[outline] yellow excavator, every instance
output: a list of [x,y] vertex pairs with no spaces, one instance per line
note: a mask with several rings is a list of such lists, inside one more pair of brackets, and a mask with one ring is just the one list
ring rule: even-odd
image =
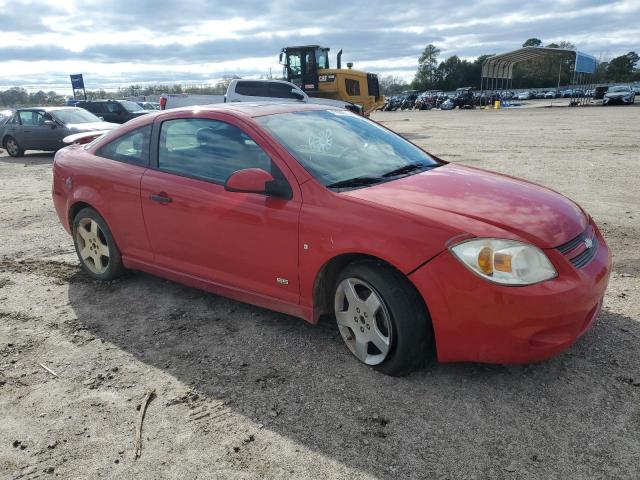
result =
[[384,98],[380,93],[378,75],[352,69],[353,63],[347,63],[347,69],[341,68],[342,49],[337,53],[337,68],[329,68],[329,48],[322,47],[317,45],[308,45],[306,46],[296,46],[283,48],[280,54],[280,62],[283,66],[284,79],[298,86],[310,96],[346,101],[359,105],[366,116],[384,104]]

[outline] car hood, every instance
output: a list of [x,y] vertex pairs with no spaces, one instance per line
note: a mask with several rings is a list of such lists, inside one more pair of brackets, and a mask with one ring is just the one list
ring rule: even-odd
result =
[[66,126],[69,130],[73,130],[78,132],[91,131],[104,130],[108,130],[113,129],[120,126],[120,125],[114,123],[106,122],[101,121],[101,122],[78,123],[76,124],[67,124]]
[[415,218],[439,223],[458,233],[466,233],[480,237],[496,237],[527,241],[542,248],[556,247],[579,235],[587,226],[587,217],[580,207],[570,200],[558,193],[535,184],[496,173],[459,165],[448,164],[432,170],[366,188],[348,191],[347,196],[403,212]]

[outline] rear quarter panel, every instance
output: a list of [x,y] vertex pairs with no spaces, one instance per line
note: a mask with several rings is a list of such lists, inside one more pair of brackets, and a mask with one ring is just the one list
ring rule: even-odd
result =
[[136,257],[145,260],[153,259],[143,220],[140,197],[140,183],[145,167],[114,161],[96,156],[81,147],[70,147],[60,151],[55,157],[54,172],[54,202],[60,218],[66,228],[72,222],[71,213],[73,206],[80,202],[90,205],[105,219],[123,255]]

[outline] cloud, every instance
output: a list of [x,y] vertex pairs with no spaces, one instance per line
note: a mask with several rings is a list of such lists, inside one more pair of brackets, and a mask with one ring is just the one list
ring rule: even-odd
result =
[[[69,73],[81,71],[97,85],[138,82],[205,81],[227,74],[259,75],[271,70],[278,73],[277,55],[283,46],[298,44],[320,44],[332,47],[333,55],[342,47],[345,60],[380,73],[393,72],[409,78],[415,70],[418,56],[426,44],[433,43],[441,49],[443,57],[455,54],[467,58],[514,49],[529,37],[541,38],[544,42],[570,40],[583,50],[598,56],[612,56],[639,49],[640,25],[630,20],[640,15],[640,2],[629,0],[606,2],[591,0],[545,0],[533,3],[501,0],[455,2],[436,0],[429,2],[411,0],[400,4],[369,0],[281,1],[245,0],[207,2],[200,0],[82,0],[54,1],[0,0],[0,63],[0,84],[9,85],[27,83],[62,83]],[[20,70],[8,70],[7,65],[19,66]]]

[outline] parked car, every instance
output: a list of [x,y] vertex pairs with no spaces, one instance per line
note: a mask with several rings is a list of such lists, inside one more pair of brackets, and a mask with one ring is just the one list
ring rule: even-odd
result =
[[576,89],[578,88],[574,89],[568,89],[564,91],[563,90],[562,97],[565,98],[581,98],[585,96],[585,92],[581,89]]
[[139,101],[141,102],[136,102],[139,106],[145,110],[151,111],[156,110],[160,110],[160,104],[157,102]]
[[63,139],[69,135],[92,131],[106,131],[115,128],[116,124],[105,122],[84,109],[75,107],[35,107],[18,109],[6,122],[0,129],[0,136],[1,144],[11,156],[16,157],[22,156],[26,150],[56,151],[65,146]]
[[251,80],[235,79],[230,82],[224,95],[180,94],[163,94],[160,98],[160,106],[162,110],[197,105],[208,105],[222,103],[251,102],[279,102],[308,103],[334,106],[348,110],[358,114],[364,114],[361,106],[356,104],[339,100],[313,97],[309,97],[307,93],[291,82],[279,80]]
[[527,181],[440,160],[396,134],[363,117],[333,107],[290,103],[286,104],[231,104],[157,112],[134,120],[84,147],[74,146],[58,151],[53,164],[53,201],[61,223],[72,236],[82,268],[95,280],[112,280],[128,267],[299,317],[315,324],[322,315],[333,315],[346,346],[360,361],[388,374],[402,374],[421,366],[426,357],[435,354],[440,361],[536,362],[564,351],[594,323],[600,309],[611,268],[610,252],[594,221],[575,203],[557,193]]
[[554,91],[548,91],[544,94],[544,98],[547,99],[552,99],[556,98],[556,92]]
[[525,91],[518,94],[517,97],[518,100],[529,100],[533,98],[533,94],[529,91]]
[[628,86],[613,86],[609,87],[603,98],[603,105],[620,104],[635,104],[635,92]]
[[130,120],[149,113],[149,111],[144,109],[136,103],[128,100],[91,100],[77,105],[104,119],[104,121],[120,124],[124,123]]
[[455,106],[456,106],[460,109],[468,109],[475,108],[474,101],[474,87],[462,87],[456,89],[455,95],[451,99]]
[[640,84],[633,84],[635,85],[631,85],[631,88],[636,95],[640,95]]

